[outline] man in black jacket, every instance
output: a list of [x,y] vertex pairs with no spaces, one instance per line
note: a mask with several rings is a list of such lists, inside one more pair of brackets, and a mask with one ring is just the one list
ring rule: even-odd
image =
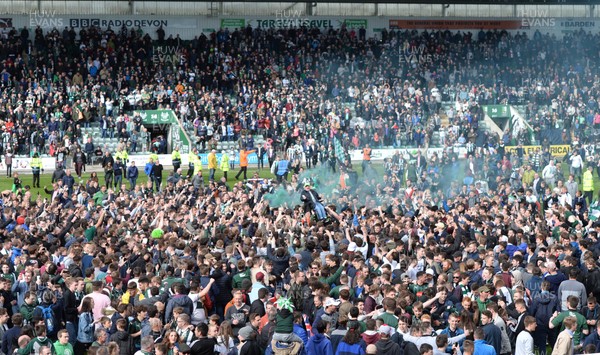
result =
[[66,279],[66,285],[67,289],[63,292],[63,302],[65,319],[66,325],[66,329],[69,334],[69,341],[73,346],[77,340],[78,318],[78,308],[80,301],[78,301],[75,293],[77,288],[78,281],[73,278]]
[[75,164],[75,168],[76,174],[81,180],[82,171],[87,161],[86,156],[81,150],[81,148],[77,148],[77,150],[75,154],[73,159]]
[[314,210],[317,215],[318,220],[323,220],[327,217],[325,209],[321,202],[321,198],[317,192],[311,188],[310,182],[304,182],[304,189],[301,194],[301,200],[304,204],[304,211],[307,212],[310,210]]
[[113,171],[114,177],[114,182],[115,190],[119,190],[121,186],[123,179],[123,175],[125,170],[125,166],[124,165],[121,161],[121,157],[117,157],[116,162],[113,168],[115,170]]
[[157,193],[158,191],[159,193],[162,182],[162,179],[163,167],[157,159],[152,167],[152,172],[151,174],[153,177]]

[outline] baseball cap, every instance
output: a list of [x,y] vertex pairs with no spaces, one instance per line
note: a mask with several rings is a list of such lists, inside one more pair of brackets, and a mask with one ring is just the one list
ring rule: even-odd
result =
[[488,293],[490,292],[490,288],[486,285],[482,286],[478,289],[478,292],[484,292]]
[[264,273],[260,272],[258,272],[255,277],[257,281],[263,281],[264,279],[264,275],[265,277]]
[[379,327],[379,333],[388,335],[388,336],[393,334],[393,328],[388,325],[384,324]]
[[339,306],[341,302],[330,297],[329,297],[325,300],[324,305],[324,307],[328,307],[333,305],[335,306]]

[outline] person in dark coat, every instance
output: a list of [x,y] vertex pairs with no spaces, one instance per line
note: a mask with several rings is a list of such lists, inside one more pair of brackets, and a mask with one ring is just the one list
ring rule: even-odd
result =
[[484,333],[484,339],[486,343],[494,347],[496,354],[501,354],[502,335],[500,330],[493,322],[493,318],[492,314],[489,310],[481,311],[481,322]]
[[14,349],[14,345],[17,344],[17,341],[21,334],[21,328],[23,324],[23,316],[19,313],[17,313],[12,316],[13,327],[5,332],[2,341],[2,345],[1,349],[3,354],[12,354]]
[[324,207],[321,202],[321,198],[317,192],[311,188],[310,182],[306,181],[304,184],[304,190],[302,191],[300,199],[304,204],[304,209],[305,213],[311,211],[315,211],[317,216],[318,220],[323,220],[327,218],[327,215]]
[[552,338],[556,338],[555,331],[549,329],[549,322],[554,313],[557,309],[558,305],[558,298],[553,294],[549,292],[551,286],[548,281],[543,281],[540,287],[541,291],[539,293],[533,300],[532,306],[529,310],[529,314],[533,315],[536,319],[537,326],[536,331],[532,334],[534,341],[534,345],[539,348],[544,348],[548,342],[549,335],[555,335],[550,338],[550,344],[554,343]]
[[[273,261],[273,266],[272,275],[273,275],[280,279],[282,274],[288,269],[290,256],[286,249],[282,247],[276,248],[276,238],[272,235],[268,241],[267,250],[267,255],[269,259]],[[272,251],[275,250],[275,252]]]
[[262,355],[263,352],[257,341],[257,333],[250,327],[243,327],[238,334],[238,337],[240,341],[241,346],[239,351],[239,355]]

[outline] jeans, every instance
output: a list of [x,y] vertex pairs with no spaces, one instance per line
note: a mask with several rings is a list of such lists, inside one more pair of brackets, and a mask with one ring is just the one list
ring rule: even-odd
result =
[[129,181],[131,190],[134,190],[136,185],[136,179],[134,178],[130,178],[128,179]]
[[215,169],[209,169],[209,180],[212,181],[214,180],[215,174]]
[[120,188],[120,187],[122,183],[122,175],[115,175],[114,180],[115,180],[114,183],[115,188]]
[[69,335],[69,342],[72,346],[73,345],[76,343],[77,337],[77,326],[75,323],[71,322],[66,322],[66,329]]
[[319,220],[322,220],[326,218],[326,212],[324,207],[321,203],[317,202],[316,204],[315,202],[314,210],[316,213]]

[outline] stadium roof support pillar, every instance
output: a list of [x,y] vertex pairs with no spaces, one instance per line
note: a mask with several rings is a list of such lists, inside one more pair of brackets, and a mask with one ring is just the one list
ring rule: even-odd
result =
[[374,9],[372,17],[373,16],[379,16],[379,10],[378,3],[374,3]]

